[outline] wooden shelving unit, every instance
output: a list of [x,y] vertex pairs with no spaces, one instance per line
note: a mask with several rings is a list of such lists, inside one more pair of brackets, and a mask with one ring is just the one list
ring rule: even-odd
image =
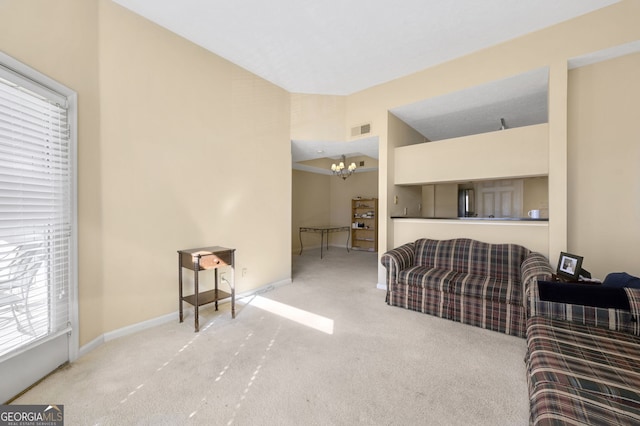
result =
[[352,200],[352,216],[351,239],[352,249],[369,251],[373,252],[377,252],[378,230],[377,224],[378,206],[378,198],[357,198]]

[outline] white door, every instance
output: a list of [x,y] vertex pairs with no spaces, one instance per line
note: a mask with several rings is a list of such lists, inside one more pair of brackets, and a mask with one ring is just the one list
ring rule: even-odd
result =
[[500,180],[481,182],[476,184],[477,201],[478,207],[477,209],[479,217],[509,218],[513,217],[516,218],[522,217],[523,203],[523,179],[513,179],[511,180]]

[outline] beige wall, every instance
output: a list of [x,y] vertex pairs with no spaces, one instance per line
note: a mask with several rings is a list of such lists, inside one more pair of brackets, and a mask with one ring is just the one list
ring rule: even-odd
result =
[[458,217],[458,184],[439,184],[435,186],[435,198],[436,202],[434,208],[434,216],[442,218],[445,217]]
[[330,220],[331,210],[330,179],[336,177],[303,171],[293,170],[292,185],[292,196],[291,247],[293,254],[298,254],[300,250],[300,238],[302,238],[302,245],[306,249],[320,246],[320,236],[310,233],[299,234],[299,228],[302,226],[308,226],[329,224]]
[[[381,166],[381,174],[385,178],[380,180],[379,225],[379,235],[380,247],[384,247],[378,252],[382,253],[390,248],[390,240],[386,237],[393,235],[393,221],[388,221],[387,217],[398,216],[416,216],[420,214],[418,206],[422,201],[422,190],[417,187],[395,185],[396,164],[395,157],[398,148],[409,145],[420,144],[426,140],[422,135],[391,113],[387,113],[386,137],[380,138],[379,157],[380,164],[386,164],[386,168]],[[383,277],[379,270],[379,280]]]
[[287,92],[122,8],[109,1],[102,1],[100,13],[102,200],[103,207],[104,329],[107,331],[176,311],[176,250],[211,245],[236,248],[236,270],[246,270],[246,274],[236,273],[236,291],[240,293],[271,283],[290,279],[291,180],[290,161],[290,98]]
[[346,106],[346,97],[342,96],[317,95],[309,94],[299,94],[295,93],[291,95],[291,139],[300,140],[343,141],[347,132],[345,120]]
[[106,0],[18,1],[0,1],[0,49],[8,54],[78,92],[79,108],[78,154],[79,158],[79,286],[80,342],[81,346],[109,331],[177,311],[177,249],[209,245],[221,245],[236,248],[237,268],[247,268],[246,277],[236,273],[236,291],[244,292],[266,284],[290,279],[291,180],[290,163],[290,94],[273,85]]
[[542,211],[540,213],[542,218],[548,218],[548,195],[549,191],[548,186],[548,177],[544,176],[540,177],[536,177],[524,179],[523,196],[523,214],[527,214],[530,210],[537,209]]
[[[524,224],[518,224],[511,221],[482,221],[476,224],[472,221],[421,219],[395,219],[394,247],[425,237],[436,239],[463,238],[470,238],[486,242],[498,244],[506,242],[523,245],[531,250],[536,251],[548,256],[548,224],[544,222],[537,222],[531,221]],[[553,262],[555,267],[556,258]]]
[[640,277],[640,263],[637,258],[640,251],[640,134],[638,101],[640,97],[640,52],[597,64],[573,70],[569,73],[569,171],[568,200],[569,252],[585,257],[583,267],[602,280],[610,272],[624,271]]
[[442,141],[421,143],[395,148],[394,183],[401,185],[409,185],[472,180],[482,180],[541,175],[545,175],[549,172],[548,133],[548,124],[535,125],[450,139]]

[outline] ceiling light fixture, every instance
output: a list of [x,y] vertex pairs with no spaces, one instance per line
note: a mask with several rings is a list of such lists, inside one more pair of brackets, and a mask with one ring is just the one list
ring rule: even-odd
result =
[[345,180],[354,173],[357,167],[353,161],[345,170],[345,164],[346,160],[345,155],[341,155],[341,161],[337,164],[332,164],[331,169],[332,173],[337,176]]

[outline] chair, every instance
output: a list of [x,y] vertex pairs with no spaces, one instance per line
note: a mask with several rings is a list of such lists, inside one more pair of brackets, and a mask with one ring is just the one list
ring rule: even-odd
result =
[[0,323],[2,327],[11,322],[15,321],[18,331],[27,334],[36,334],[31,321],[32,317],[29,304],[29,295],[31,287],[35,281],[36,276],[44,261],[44,252],[42,244],[38,242],[19,245],[0,256],[0,311],[11,312],[12,316],[0,317]]

